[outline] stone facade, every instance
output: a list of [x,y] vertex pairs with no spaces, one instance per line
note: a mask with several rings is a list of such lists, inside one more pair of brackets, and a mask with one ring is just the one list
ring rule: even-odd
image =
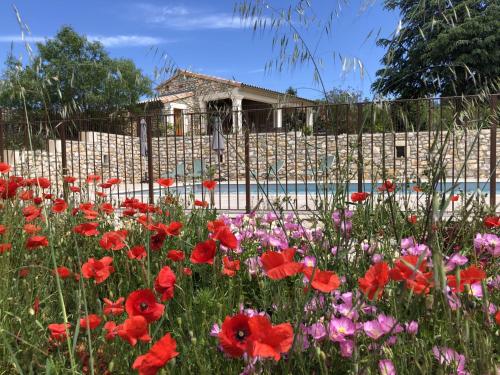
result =
[[[425,179],[424,173],[430,162],[439,162],[439,149],[443,150],[443,162],[447,178],[457,178],[461,169],[460,179],[466,178],[472,181],[489,179],[490,165],[490,130],[458,132],[449,135],[445,132],[391,133],[366,134],[362,136],[363,176],[366,180],[381,180],[384,174],[389,177],[414,179],[418,176]],[[281,181],[305,180],[307,170],[321,169],[320,164],[326,155],[339,156],[338,163],[334,163],[329,173],[330,178],[348,176],[353,180],[357,179],[358,135],[305,136],[299,133],[261,133],[249,135],[250,172],[252,181],[257,176],[263,177],[270,166],[278,160],[284,160],[284,165],[278,175]],[[80,141],[66,141],[68,174],[82,179],[91,174],[101,175],[104,180],[111,177],[118,177],[128,184],[142,182],[147,175],[147,157],[141,155],[139,137],[135,137],[94,132],[80,133]],[[152,139],[153,177],[157,178],[174,169],[176,164],[185,160],[186,170],[191,172],[194,159],[203,159],[206,165],[215,172],[214,176],[243,182],[245,174],[244,150],[244,134],[228,134],[226,138],[226,146],[221,164],[218,163],[218,156],[211,148],[211,136],[204,135],[177,137],[156,137]],[[30,177],[41,176],[49,177],[53,181],[61,181],[62,171],[62,157],[60,141],[52,141],[46,151],[4,150],[4,160],[13,165],[13,174]],[[497,150],[500,149],[500,136],[496,139]],[[306,177],[309,181],[314,177],[310,174]],[[500,180],[500,169],[496,172]],[[193,180],[187,179],[188,184]]]

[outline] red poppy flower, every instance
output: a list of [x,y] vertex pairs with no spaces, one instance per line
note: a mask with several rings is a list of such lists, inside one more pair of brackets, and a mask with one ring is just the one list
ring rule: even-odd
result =
[[128,233],[127,230],[120,230],[116,231],[111,231],[104,233],[102,237],[99,242],[101,247],[106,250],[114,250],[114,251],[123,249],[126,245],[124,242]]
[[370,194],[366,192],[355,192],[351,194],[351,200],[354,202],[362,202],[366,200],[369,196]]
[[24,201],[28,201],[33,199],[34,195],[34,191],[32,190],[25,190],[27,191],[22,191],[22,192],[18,194],[19,199]]
[[410,215],[409,217],[408,215],[407,221],[411,224],[416,224],[417,222],[417,216],[415,215]]
[[0,246],[0,254],[2,254],[11,250],[12,246],[10,243],[1,243]]
[[248,352],[251,357],[272,358],[277,361],[281,358],[281,354],[287,353],[291,348],[293,341],[293,329],[290,323],[285,323],[273,326],[267,318],[263,316],[256,315],[249,319],[249,324],[251,335],[248,345]]
[[392,280],[399,281],[405,281],[406,287],[408,288],[417,294],[428,293],[432,285],[432,272],[427,272],[427,266],[425,261],[419,262],[419,257],[410,255],[399,258],[395,263],[394,268],[389,271],[389,275]]
[[489,216],[484,218],[484,225],[489,228],[495,228],[500,227],[500,216]]
[[78,193],[82,191],[81,190],[79,187],[75,186],[71,186],[70,185],[69,190],[74,193]]
[[41,208],[35,207],[37,206],[29,205],[31,206],[26,206],[22,211],[23,215],[25,218],[26,222],[30,222],[41,216]]
[[111,300],[107,298],[103,298],[104,304],[103,311],[105,315],[121,315],[124,311],[124,307],[123,302],[124,304],[125,299],[124,297],[120,297],[114,302]]
[[77,179],[76,177],[70,176],[64,176],[64,179],[63,177],[64,182],[69,183],[74,183]]
[[174,296],[174,291],[175,287],[176,277],[174,273],[169,266],[164,266],[160,271],[154,283],[154,287],[157,292],[161,294],[161,301],[164,302],[173,298]]
[[500,308],[496,313],[495,318],[497,325],[499,325],[500,327]]
[[240,357],[247,351],[248,340],[251,333],[250,330],[249,317],[243,314],[238,314],[231,317],[227,315],[222,325],[221,330],[218,336],[219,343],[225,353],[231,357]]
[[178,262],[184,260],[185,256],[183,251],[179,250],[169,250],[166,257],[174,262]]
[[198,243],[195,247],[192,253],[190,258],[191,262],[197,264],[202,264],[204,263],[212,265],[216,252],[216,242],[211,239],[206,240],[208,241]]
[[264,270],[269,278],[276,280],[282,279],[291,276],[295,275],[301,272],[303,268],[303,264],[293,261],[295,250],[296,249],[291,248],[281,251],[283,252],[267,251],[261,255],[260,259]]
[[38,186],[42,189],[46,189],[50,187],[51,183],[50,182],[47,178],[42,177],[38,177],[33,179],[33,184],[34,186]]
[[378,263],[370,267],[363,277],[358,279],[359,286],[365,295],[367,295],[368,299],[372,300],[376,296],[378,300],[382,296],[385,286],[389,280],[389,268],[387,263],[383,262],[378,262]]
[[184,225],[180,222],[172,221],[168,226],[162,223],[155,224],[150,226],[150,230],[155,231],[157,234],[173,236],[178,236],[183,226]]
[[208,231],[213,233],[217,231],[220,227],[222,227],[226,226],[225,222],[223,220],[217,219],[219,220],[210,221],[207,223],[207,227]]
[[0,235],[1,235],[5,234],[6,230],[6,227],[4,225],[0,224]]
[[86,182],[90,184],[91,183],[100,181],[101,177],[98,175],[89,175],[88,177],[87,175]]
[[138,341],[147,342],[151,341],[148,331],[148,323],[144,316],[137,315],[129,318],[125,320],[123,324],[118,327],[118,335],[123,339],[129,342],[134,347]]
[[452,290],[452,291],[457,292],[463,292],[465,285],[470,285],[480,281],[486,278],[486,273],[481,269],[475,265],[471,265],[471,266],[465,269],[461,270],[459,274],[460,276],[460,281],[458,285],[456,275],[447,275],[448,284]]
[[174,181],[174,179],[172,178],[160,178],[155,181],[155,182],[161,186],[167,188],[173,185]]
[[121,179],[117,178],[111,178],[107,180],[106,183],[112,185],[120,184],[121,183]]
[[15,181],[10,180],[8,181],[4,179],[0,179],[0,197],[1,199],[5,199],[12,198],[16,196],[17,190],[19,188],[19,184]]
[[152,235],[150,238],[150,248],[152,251],[156,251],[161,249],[166,239],[166,235],[161,233],[159,233]]
[[40,205],[43,201],[44,200],[40,197],[35,197],[34,196],[33,201],[36,205]]
[[55,323],[47,325],[50,332],[51,338],[58,341],[62,341],[66,339],[67,337],[67,330],[71,329],[71,324],[69,323],[62,323],[60,324]]
[[127,253],[128,259],[135,259],[140,260],[146,257],[147,255],[147,253],[145,247],[141,245],[139,245],[132,247]]
[[458,201],[460,196],[458,195],[453,195],[450,197],[450,201],[454,202]]
[[71,270],[68,268],[64,266],[60,266],[55,270],[52,272],[56,275],[57,274],[61,279],[65,279],[71,276],[72,274]]
[[194,205],[198,207],[202,207],[204,208],[208,207],[208,202],[196,199],[195,198]]
[[133,292],[129,295],[126,301],[125,305],[126,311],[130,317],[138,315],[143,315],[149,323],[157,320],[161,317],[164,311],[165,307],[163,304],[157,303],[154,293],[149,289],[141,289]]
[[88,223],[83,223],[78,225],[73,228],[73,232],[86,236],[95,236],[99,235],[99,230],[98,232],[97,228],[99,224],[98,222],[86,222]]
[[[311,286],[315,289],[325,293],[329,293],[336,289],[340,286],[340,280],[338,276],[332,271],[324,271],[316,269],[314,273],[314,277],[311,282]],[[314,268],[312,267],[304,267],[303,273],[310,281],[312,276]]]
[[25,267],[23,267],[19,270],[19,274],[18,272],[20,278],[24,278],[28,276],[30,272],[29,268]]
[[88,259],[88,261],[82,265],[81,271],[84,278],[89,279],[94,279],[96,284],[99,284],[105,281],[114,271],[114,267],[112,266],[113,258],[109,257],[104,257],[99,260],[92,258]]
[[386,180],[382,185],[378,186],[377,190],[381,192],[387,191],[388,192],[394,192],[396,188],[396,186],[392,181],[388,180]]
[[211,190],[215,189],[217,182],[213,180],[204,180],[202,184],[206,189]]
[[112,184],[105,182],[104,183],[98,184],[98,188],[99,187],[103,189],[107,189],[112,187]]
[[48,240],[45,236],[34,236],[29,238],[28,238],[26,242],[26,248],[30,250],[33,250],[41,247],[45,247],[49,245]]
[[237,248],[238,244],[238,242],[235,236],[228,226],[220,226],[215,232],[213,236],[213,239],[220,241],[221,244],[226,247],[233,250]]
[[81,319],[80,320],[80,327],[85,330],[88,329],[93,330],[97,328],[101,323],[102,320],[101,317],[95,314],[91,314]]
[[183,270],[183,274],[187,276],[191,276],[192,274],[192,270],[190,268],[186,267],[184,267]]
[[112,214],[114,212],[114,208],[113,208],[112,204],[108,203],[102,203],[99,208],[100,208],[101,211],[108,214]]
[[223,257],[223,274],[228,276],[231,277],[235,276],[237,272],[240,268],[240,261],[238,260],[233,260],[235,261],[230,260],[228,256]]
[[67,209],[68,205],[65,201],[64,199],[59,199],[59,198],[54,200],[51,210],[55,213],[59,213],[63,212]]
[[119,329],[123,328],[121,326],[117,326],[115,322],[113,321],[108,321],[104,324],[103,328],[106,332],[105,337],[106,340],[113,340],[118,334]]
[[418,192],[422,192],[422,190],[418,185],[414,185],[412,188],[412,190],[413,190],[418,193]]
[[99,191],[98,190],[95,194],[100,197],[103,198],[107,197],[107,193]]
[[176,350],[176,341],[171,337],[170,333],[168,333],[157,341],[151,348],[149,352],[136,358],[132,366],[132,368],[139,371],[139,375],[155,375],[166,363],[179,354]]
[[11,170],[11,166],[8,163],[0,162],[0,172],[1,174],[5,174],[7,173]]

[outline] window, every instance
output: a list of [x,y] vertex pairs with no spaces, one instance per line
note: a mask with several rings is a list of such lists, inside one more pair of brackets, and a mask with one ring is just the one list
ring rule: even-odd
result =
[[107,154],[103,154],[102,157],[102,163],[104,164],[108,164],[109,160],[109,156]]
[[406,158],[406,146],[396,146],[396,157],[399,158]]

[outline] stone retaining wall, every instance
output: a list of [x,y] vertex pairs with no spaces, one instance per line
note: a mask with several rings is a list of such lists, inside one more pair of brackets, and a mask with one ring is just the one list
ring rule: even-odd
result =
[[[393,177],[407,176],[411,179],[418,175],[422,177],[430,162],[440,160],[438,151],[443,144],[443,160],[447,177],[456,177],[463,166],[461,178],[488,180],[490,165],[490,130],[458,132],[448,137],[447,132],[391,133],[365,134],[362,138],[362,151],[364,166],[364,178],[369,180],[382,178],[384,168],[387,175]],[[332,176],[337,175],[357,177],[358,140],[356,135],[322,136],[305,136],[299,133],[263,133],[249,135],[250,168],[253,173],[262,177],[270,165],[282,159],[285,163],[279,174],[280,179],[303,180],[307,169],[314,170],[327,155],[339,155],[339,161],[330,172]],[[80,133],[80,141],[66,141],[68,173],[79,178],[92,174],[102,175],[104,180],[110,177],[118,177],[128,183],[138,183],[146,177],[148,159],[140,154],[140,138],[135,137],[93,132]],[[175,164],[185,160],[187,170],[191,172],[193,159],[202,159],[215,170],[215,177],[219,177],[219,166],[215,152],[211,148],[211,136],[197,136],[152,138],[152,146],[154,179],[174,169]],[[26,176],[45,176],[54,181],[60,180],[62,160],[60,141],[50,141],[47,151],[21,151],[5,150],[4,159],[14,166],[13,174]],[[231,180],[244,178],[244,135],[229,134],[226,140],[226,147],[220,167],[220,175]],[[500,136],[495,142],[500,150]],[[407,156],[397,157],[397,150]],[[309,174],[308,181],[314,177]]]

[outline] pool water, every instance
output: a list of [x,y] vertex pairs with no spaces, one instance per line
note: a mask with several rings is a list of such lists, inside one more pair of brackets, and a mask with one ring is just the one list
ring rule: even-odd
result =
[[[250,184],[250,193],[253,195],[257,194],[276,195],[306,195],[313,194],[334,193],[337,187],[335,183],[290,183],[287,185],[274,182],[264,183],[259,184],[255,183]],[[466,182],[460,182],[454,185],[453,192],[456,194],[463,192],[473,193],[479,190],[483,193],[489,193],[490,186],[489,182]],[[215,189],[215,194],[245,194],[245,187],[244,183],[238,184],[234,183],[220,182]],[[207,191],[200,183],[194,185],[180,186],[167,189],[162,189],[162,194],[167,190],[171,193],[186,194],[200,194]],[[417,192],[413,189],[416,184],[396,184],[398,193],[416,194]],[[377,192],[377,188],[381,183],[363,183],[363,191],[368,192]],[[347,184],[348,193],[357,192],[358,188],[357,182],[356,183],[340,184],[339,188],[344,190]],[[443,183],[439,183],[437,187],[439,191],[451,191],[453,185],[450,181]],[[500,182],[496,182],[496,193],[500,195]],[[155,194],[160,194],[160,189],[155,189]]]

